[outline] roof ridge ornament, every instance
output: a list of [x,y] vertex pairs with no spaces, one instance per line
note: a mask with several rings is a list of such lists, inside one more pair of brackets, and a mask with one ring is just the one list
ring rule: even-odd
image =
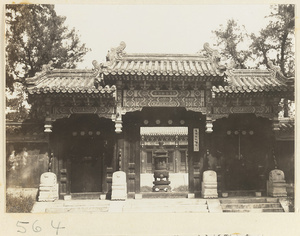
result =
[[94,65],[93,72],[94,70],[93,76],[95,76],[95,84],[97,84],[103,86],[105,85],[103,73],[103,69],[107,67],[107,66],[103,64],[105,63],[99,63],[95,60],[93,60],[92,63],[93,67]]
[[287,79],[283,74],[281,71],[280,67],[275,65],[272,60],[269,59],[267,63],[267,64],[271,70],[278,74],[281,78]]
[[51,60],[47,63],[49,64],[43,64],[42,66],[42,70],[38,72],[37,71],[33,77],[26,78],[25,83],[28,85],[34,85],[37,80],[39,77],[49,73],[51,73],[51,71],[55,68],[51,65],[53,65],[53,61]]
[[111,48],[111,50],[109,50],[106,57],[106,61],[113,63],[116,59],[119,59],[127,53],[123,51],[126,47],[126,43],[123,41],[121,41],[119,46],[114,48]]
[[212,49],[209,45],[209,43],[205,42],[207,43],[204,43],[203,47],[206,52],[207,53],[210,60],[216,67],[218,69],[222,71],[224,71],[226,70],[226,66],[222,64],[220,64],[221,60],[221,56],[219,52],[217,51],[219,50]]
[[54,68],[52,65],[53,65],[53,61],[51,60],[47,63],[49,64],[46,64],[42,65],[42,73],[45,72],[47,73],[52,71]]

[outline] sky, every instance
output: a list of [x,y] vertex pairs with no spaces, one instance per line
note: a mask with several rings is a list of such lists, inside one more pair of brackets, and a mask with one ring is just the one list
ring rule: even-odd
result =
[[240,25],[244,25],[248,33],[256,33],[268,23],[268,19],[264,17],[270,14],[270,5],[62,5],[58,4],[54,7],[58,15],[67,16],[66,25],[77,30],[81,40],[91,51],[86,54],[82,63],[78,64],[77,68],[92,68],[92,61],[104,62],[108,50],[113,47],[117,47],[123,40],[126,44],[125,53],[195,53],[202,49],[205,42],[210,43],[210,46],[214,48],[215,40],[212,31],[218,29],[221,24],[226,25],[227,19],[236,19]]

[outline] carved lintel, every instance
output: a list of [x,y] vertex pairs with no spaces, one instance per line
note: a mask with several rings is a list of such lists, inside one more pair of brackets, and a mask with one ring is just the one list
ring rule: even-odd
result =
[[273,120],[274,115],[271,113],[255,113],[256,117],[260,117],[270,119],[268,120]]
[[221,114],[212,114],[212,120],[214,121],[218,119],[227,118],[229,117],[229,113],[225,113]]
[[67,113],[63,114],[51,114],[51,116],[50,116],[52,120],[52,122],[54,122],[59,119],[68,118],[70,118],[71,114],[70,112],[69,114]]
[[206,113],[206,107],[185,107],[187,111],[201,112],[201,113],[205,115]]
[[142,107],[122,107],[121,112],[122,115],[124,115],[128,112],[140,111],[144,108]]

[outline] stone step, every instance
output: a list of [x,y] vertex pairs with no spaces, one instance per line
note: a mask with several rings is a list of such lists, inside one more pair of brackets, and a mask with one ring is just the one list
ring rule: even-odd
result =
[[241,197],[237,198],[220,198],[220,199],[221,204],[225,204],[242,203],[278,203],[278,199],[276,198],[258,197]]
[[111,204],[109,200],[101,200],[97,199],[99,200],[79,200],[63,201],[61,204],[61,206],[65,207],[69,207],[77,206],[75,207],[86,206],[103,206]]
[[127,200],[126,203],[123,208],[123,212],[163,212],[167,213],[178,212],[182,213],[195,212],[201,213],[208,212],[207,200],[203,199],[178,199],[174,198],[176,199],[149,199],[131,200]]
[[71,196],[72,200],[77,200],[92,199],[100,199],[100,195],[103,193],[100,192],[86,192],[82,193],[71,193]]
[[257,209],[253,208],[255,209],[226,209],[222,211],[224,212],[239,213],[243,213],[248,212],[253,213],[270,212],[283,212],[285,211],[281,208],[255,208]]
[[109,208],[109,206],[87,206],[83,207],[74,206],[70,207],[55,207],[47,208],[46,207],[45,212],[50,213],[73,213],[90,212],[96,212],[94,213],[100,212],[98,213],[104,212],[108,212]]
[[130,207],[128,206],[124,206],[123,211],[124,212],[153,212],[176,213],[174,212],[185,213],[193,212],[198,213],[207,213],[208,211],[207,206],[205,205],[185,206],[151,206],[145,205],[143,206],[134,206]]
[[261,197],[240,197],[238,198],[237,198],[220,199],[221,205],[223,212],[284,212],[283,208],[282,207],[277,198]]
[[206,200],[204,199],[162,199],[142,199],[138,200],[135,200],[131,201],[127,200],[126,203],[129,205],[133,205],[137,206],[141,205],[158,206],[166,206],[164,205],[173,206],[181,205],[185,206],[196,205],[194,206],[201,205],[206,205]]
[[281,206],[281,204],[279,203],[249,203],[247,204],[221,204],[222,209],[247,209],[262,208],[260,209],[267,208],[280,208]]
[[229,197],[243,196],[247,197],[245,196],[253,197],[255,196],[255,192],[257,191],[253,190],[238,190],[236,191],[227,191]]
[[188,194],[187,192],[142,192],[141,195],[142,193],[142,198],[187,198]]

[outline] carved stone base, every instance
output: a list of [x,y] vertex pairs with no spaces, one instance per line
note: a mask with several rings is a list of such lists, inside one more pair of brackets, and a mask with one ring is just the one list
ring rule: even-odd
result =
[[286,187],[286,183],[285,181],[281,182],[277,182],[267,181],[267,192],[269,196],[276,197],[286,197],[287,195]]
[[38,201],[43,202],[50,202],[54,201],[58,199],[58,184],[54,185],[56,186],[41,186],[40,184],[39,191]]
[[126,176],[125,172],[121,171],[117,171],[113,173],[112,182],[112,191],[111,200],[120,200],[122,201],[127,199],[127,189]]
[[269,172],[269,179],[267,182],[267,192],[269,196],[276,197],[286,197],[287,195],[286,187],[286,183],[283,170],[276,169]]
[[49,202],[50,202],[54,201],[58,199],[58,189],[57,178],[55,174],[51,172],[46,172],[42,174],[40,178],[39,193],[38,201]]
[[201,197],[204,198],[218,198],[217,188],[217,184],[216,182],[214,183],[206,183],[202,182],[202,188]]
[[202,186],[201,197],[206,198],[218,198],[217,185],[217,176],[216,172],[211,170],[208,170],[203,172],[203,177]]
[[153,192],[169,192],[171,189],[172,188],[168,185],[156,185],[154,186],[153,187]]

